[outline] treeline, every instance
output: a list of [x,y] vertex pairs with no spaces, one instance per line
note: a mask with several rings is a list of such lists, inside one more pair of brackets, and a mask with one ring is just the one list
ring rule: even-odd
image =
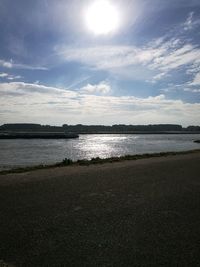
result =
[[63,132],[63,127],[57,126],[44,125],[36,124],[23,123],[19,123],[15,124],[5,124],[1,126],[0,127],[0,131],[9,132]]
[[61,126],[55,126],[35,124],[5,124],[1,126],[0,127],[0,131],[3,132],[58,132],[85,133],[118,133],[141,132],[200,132],[200,126],[188,126],[187,128],[183,128],[181,125],[171,124],[166,124],[144,125],[124,125],[122,124],[109,126],[99,125],[84,125],[80,124],[76,125],[71,125],[65,124]]
[[123,124],[117,125],[108,126],[98,125],[92,125],[88,126],[79,124],[79,125],[72,126],[74,125],[62,125],[66,132],[67,131],[86,132],[125,132],[144,131],[182,131],[182,126],[178,125],[153,125],[121,125]]

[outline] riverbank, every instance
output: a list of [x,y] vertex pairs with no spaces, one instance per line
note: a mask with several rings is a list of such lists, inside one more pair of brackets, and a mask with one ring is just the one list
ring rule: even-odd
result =
[[23,173],[2,175],[0,179],[0,211],[1,215],[0,226],[0,259],[16,266],[179,266],[198,266],[200,259],[198,246],[200,233],[200,216],[199,212],[200,194],[200,152],[170,156],[165,157],[158,157],[112,163],[46,169]]
[[2,175],[12,173],[20,173],[38,170],[43,169],[47,169],[60,167],[73,166],[87,166],[95,164],[101,164],[119,162],[130,160],[136,160],[149,158],[160,157],[165,157],[169,156],[182,155],[194,153],[198,153],[200,152],[199,148],[195,150],[183,151],[170,152],[150,153],[143,154],[129,155],[122,156],[118,157],[104,158],[97,157],[89,160],[85,159],[81,160],[73,161],[72,160],[67,158],[63,159],[63,161],[53,164],[48,165],[42,164],[34,166],[30,166],[24,167],[14,168],[7,170],[0,171],[0,175]]
[[78,138],[79,136],[78,134],[72,133],[66,133],[62,132],[58,133],[54,132],[12,132],[8,133],[0,133],[0,140],[3,139],[3,140],[18,139],[59,139],[71,139]]

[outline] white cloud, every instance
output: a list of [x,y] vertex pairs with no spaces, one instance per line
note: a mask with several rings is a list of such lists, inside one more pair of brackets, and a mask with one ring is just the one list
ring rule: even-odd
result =
[[[141,47],[131,46],[100,46],[85,48],[57,47],[56,50],[60,57],[64,60],[70,62],[75,61],[86,65],[91,68],[98,70],[104,70],[131,79],[147,80],[151,81],[153,76],[157,80],[165,77],[161,73],[167,73],[180,68],[180,67],[184,67],[188,70],[200,67],[200,48],[197,46],[190,43],[185,43],[176,38],[172,38],[167,41],[163,38],[159,38],[158,41],[151,42],[145,46]],[[140,73],[138,76],[138,68]]]
[[162,72],[156,75],[150,80],[149,81],[149,82],[154,83],[158,82],[159,81],[165,77],[170,76],[164,72]]
[[186,74],[191,75],[189,74],[194,74],[198,72],[200,72],[200,64],[197,63],[199,62],[193,64],[186,70]]
[[105,96],[100,95],[86,94],[82,91],[73,91],[62,88],[50,87],[39,84],[30,84],[19,82],[13,82],[9,83],[0,83],[0,113],[1,123],[12,122],[33,122],[55,124],[69,123],[74,124],[78,123],[93,124],[112,124],[116,123],[137,124],[162,123],[179,123],[184,125],[193,124],[199,124],[200,103],[186,103],[180,100],[167,99],[164,95],[153,96],[142,98],[131,96]]
[[58,53],[64,60],[69,61],[74,61],[83,63],[95,68],[99,69],[103,69],[107,70],[117,68],[125,67],[137,64],[146,64],[152,61],[156,57],[160,56],[164,52],[163,49],[142,48],[138,48],[134,46],[96,46],[98,47],[81,48],[61,47],[56,49]]
[[3,67],[8,68],[12,68],[13,66],[12,62],[9,62],[4,60],[0,60],[0,66]]
[[190,64],[191,65],[196,63],[200,64],[200,49],[190,44],[188,44],[176,49],[172,51],[167,51],[167,50],[159,57],[154,58],[153,63],[149,66],[154,69],[158,69],[164,71],[170,71],[174,69],[176,69],[182,66],[186,66]]
[[195,13],[194,12],[190,12],[188,15],[187,19],[186,20],[183,25],[185,31],[190,30],[191,30],[198,25],[200,25],[200,21],[199,19],[195,19],[194,17]]
[[9,80],[13,80],[23,78],[19,75],[11,75],[7,73],[0,73],[0,78],[5,78]]
[[110,85],[106,82],[105,83],[104,81],[100,83],[95,85],[89,84],[88,84],[85,86],[81,88],[81,90],[83,93],[92,94],[108,94],[111,90],[111,89]]
[[184,88],[184,91],[194,93],[200,93],[200,89],[188,88]]
[[0,73],[0,78],[4,78],[8,76],[8,74],[6,73]]
[[200,72],[196,74],[191,84],[192,85],[200,85]]
[[0,94],[7,96],[12,95],[18,96],[25,95],[25,96],[30,95],[39,94],[44,95],[49,94],[51,97],[51,95],[66,96],[68,97],[69,95],[74,97],[75,95],[76,97],[76,93],[73,91],[66,90],[62,88],[51,87],[39,84],[34,83],[34,84],[22,82],[10,82],[8,83],[0,83]]
[[7,61],[0,59],[0,67],[8,68],[11,69],[11,68],[18,69],[36,70],[47,70],[47,68],[42,66],[33,66],[25,64],[20,63],[16,63],[12,61],[14,60]]
[[[180,91],[184,92],[195,93],[197,94],[200,93],[200,89],[199,88],[195,88],[196,86],[196,84],[194,88],[194,85],[190,82],[185,82],[187,83],[177,84],[167,84],[169,85],[165,88],[161,88],[163,89],[159,90],[165,93],[172,92],[176,92]],[[196,101],[199,102],[199,98],[196,98]]]
[[193,28],[193,18],[194,12],[190,12],[186,21],[184,24],[184,30],[189,30]]
[[10,75],[6,78],[9,80],[21,79],[23,77],[19,75],[14,76],[16,75]]

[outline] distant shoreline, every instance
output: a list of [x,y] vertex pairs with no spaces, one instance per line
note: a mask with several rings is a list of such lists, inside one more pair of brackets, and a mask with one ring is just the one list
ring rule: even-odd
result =
[[92,132],[94,131],[88,132],[78,132],[80,133],[74,132],[69,133],[61,132],[37,132],[33,131],[25,132],[11,132],[13,131],[7,132],[1,132],[0,130],[0,140],[9,139],[63,139],[78,138],[80,134],[81,135],[103,135],[105,134],[110,135],[114,134],[119,135],[124,135],[122,134],[129,135],[127,134],[134,135],[172,135],[176,134],[180,135],[185,134],[191,135],[192,134],[200,134],[200,132],[198,131],[147,131],[118,131],[110,131]]
[[64,124],[61,126],[57,126],[45,125],[30,123],[9,123],[0,126],[0,133],[6,132],[10,133],[23,132],[27,132],[31,133],[40,132],[62,133],[85,134],[175,134],[173,133],[179,134],[200,133],[200,126],[192,126],[184,127],[178,124],[159,124],[137,125],[127,125],[123,124],[105,125],[86,125],[80,124],[72,125]]
[[200,134],[199,130],[198,132],[192,131],[176,131],[178,132],[174,131],[132,131],[118,132],[112,131],[114,132],[110,132],[104,131],[106,132],[81,132],[78,134],[84,134],[82,135],[91,134],[120,134],[145,134],[143,135],[148,134],[146,135],[151,134],[170,134],[168,135],[175,134]]
[[62,132],[58,133],[50,132],[8,132],[4,133],[0,133],[0,139],[67,139],[78,138],[79,136],[78,134],[74,133],[66,133]]

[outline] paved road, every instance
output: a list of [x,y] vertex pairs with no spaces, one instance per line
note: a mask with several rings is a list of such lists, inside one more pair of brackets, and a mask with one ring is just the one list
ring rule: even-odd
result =
[[0,176],[0,259],[17,266],[143,266],[200,266],[200,153],[149,159],[84,167],[71,167],[47,170],[43,170],[22,174]]

